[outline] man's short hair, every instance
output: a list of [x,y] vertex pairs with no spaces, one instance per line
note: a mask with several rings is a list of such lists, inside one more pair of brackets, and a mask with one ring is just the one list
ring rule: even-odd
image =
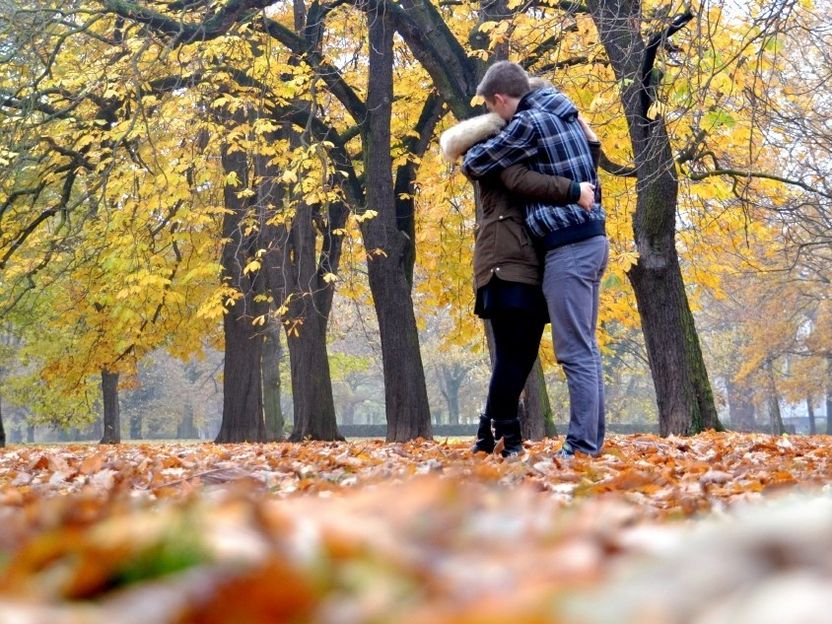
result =
[[490,100],[498,93],[512,97],[521,98],[530,91],[528,74],[520,65],[507,61],[499,61],[489,67],[477,88],[476,94]]

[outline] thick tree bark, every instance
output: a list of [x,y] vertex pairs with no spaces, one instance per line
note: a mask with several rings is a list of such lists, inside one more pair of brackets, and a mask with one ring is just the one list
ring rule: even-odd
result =
[[424,372],[405,261],[407,250],[406,240],[396,226],[396,209],[393,184],[390,128],[393,91],[393,28],[386,10],[387,5],[383,2],[377,11],[368,11],[369,35],[369,80],[367,100],[368,117],[364,132],[367,209],[377,212],[377,217],[361,222],[364,245],[367,251],[369,280],[379,324],[384,375],[388,441],[402,441],[420,437],[431,438],[431,424]]
[[287,340],[289,347],[292,387],[294,402],[294,424],[290,439],[295,442],[307,439],[326,440],[344,440],[337,428],[326,344],[326,320],[313,310],[307,310],[303,324],[298,334],[287,333]]
[[807,396],[806,401],[807,411],[809,430],[809,435],[816,435],[817,431],[816,423],[815,418],[815,413],[813,399],[811,396]]
[[284,419],[280,401],[281,395],[280,364],[282,349],[280,334],[280,328],[275,318],[270,318],[267,326],[264,347],[261,364],[263,391],[264,414],[267,438],[270,441],[282,440],[284,433]]
[[223,235],[225,242],[222,254],[223,280],[241,294],[227,310],[223,320],[225,347],[222,423],[216,439],[218,443],[253,441],[266,441],[262,404],[262,392],[260,368],[263,340],[259,327],[252,324],[255,319],[268,313],[268,304],[256,296],[264,293],[264,279],[259,270],[244,272],[246,265],[255,258],[260,247],[258,232],[248,232],[244,222],[250,211],[247,200],[236,196],[239,191],[250,187],[247,156],[239,151],[229,154],[227,145],[222,145],[222,163],[226,173],[235,173],[240,183],[238,188],[226,183],[224,190],[224,200],[227,211],[223,218]]
[[118,390],[119,373],[113,373],[106,370],[102,370],[102,380],[101,384],[103,400],[103,433],[100,444],[117,444],[121,442],[119,401]]
[[[654,51],[662,40],[654,38],[648,47],[641,38],[642,18],[639,0],[589,0],[588,6],[616,75],[622,87],[621,98],[628,125],[637,171],[637,202],[633,222],[634,236],[639,255],[638,263],[630,270],[629,277],[635,292],[657,397],[661,435],[690,434],[709,428],[721,429],[693,318],[687,298],[675,245],[675,223],[678,193],[676,167],[664,121],[647,119],[649,100],[645,95],[653,66],[650,50]],[[664,36],[672,34],[669,28]]]
[[674,246],[665,253],[658,263],[652,263],[643,255],[628,274],[635,292],[656,394],[661,435],[680,434],[691,434],[710,428],[722,429],[717,416],[710,385],[686,294]]

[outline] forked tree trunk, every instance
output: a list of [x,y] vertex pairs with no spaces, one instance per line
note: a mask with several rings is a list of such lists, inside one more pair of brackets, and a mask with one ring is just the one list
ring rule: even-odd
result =
[[[293,426],[289,440],[343,440],[337,428],[327,348],[327,330],[335,283],[324,278],[338,270],[342,241],[333,231],[343,227],[348,211],[343,202],[334,201],[325,206],[308,204],[300,197],[290,197],[295,210],[291,223],[267,224],[269,251],[265,257],[270,291],[278,307],[288,301],[287,311],[280,317],[285,330],[289,355],[293,408]],[[260,201],[262,207],[272,206],[265,221],[271,221],[277,211],[285,210],[287,194],[279,182],[279,172],[264,159],[257,159]],[[271,411],[279,409],[279,377],[275,358],[269,358],[273,370],[269,377]],[[299,133],[287,125],[281,129],[283,139],[288,137],[293,145],[300,145]],[[281,414],[277,423],[278,411],[272,411],[267,417],[274,429],[273,436],[284,428]],[[279,346],[279,334],[275,334],[275,344]]]
[[419,437],[430,438],[432,434],[429,407],[414,311],[406,269],[407,244],[403,234],[397,229],[391,153],[391,116],[393,92],[393,29],[385,3],[380,3],[376,10],[368,10],[369,40],[369,80],[367,100],[368,119],[364,131],[367,208],[376,212],[378,216],[362,222],[362,233],[368,256],[368,274],[380,331],[384,377],[388,441],[404,441]]
[[470,369],[460,365],[452,365],[440,364],[437,368],[437,375],[439,382],[440,391],[447,404],[448,410],[448,425],[458,425],[460,421],[460,389],[467,376]]
[[106,370],[102,370],[102,380],[101,385],[103,400],[103,432],[100,444],[116,444],[120,443],[120,416],[118,390],[119,373],[112,373]]

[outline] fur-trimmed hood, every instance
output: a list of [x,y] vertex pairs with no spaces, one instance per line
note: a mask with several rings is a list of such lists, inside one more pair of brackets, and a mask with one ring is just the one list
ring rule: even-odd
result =
[[445,131],[440,137],[440,145],[443,156],[448,162],[454,162],[472,146],[498,134],[505,127],[506,123],[497,113],[488,113],[465,120]]

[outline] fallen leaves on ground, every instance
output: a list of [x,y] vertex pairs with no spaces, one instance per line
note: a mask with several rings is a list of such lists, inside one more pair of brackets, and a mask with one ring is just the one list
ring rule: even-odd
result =
[[[528,443],[526,455],[513,459],[470,455],[465,444],[417,441],[400,445],[379,442],[236,445],[156,445],[17,447],[0,451],[0,621],[69,623],[82,622],[507,622],[811,622],[811,607],[832,594],[832,503],[825,493],[832,471],[830,438],[706,433],[696,437],[612,436],[602,456],[565,462],[554,457],[559,441]],[[777,620],[765,618],[779,613],[772,595],[800,598],[807,587],[816,592]],[[785,502],[774,494],[806,492]]]

